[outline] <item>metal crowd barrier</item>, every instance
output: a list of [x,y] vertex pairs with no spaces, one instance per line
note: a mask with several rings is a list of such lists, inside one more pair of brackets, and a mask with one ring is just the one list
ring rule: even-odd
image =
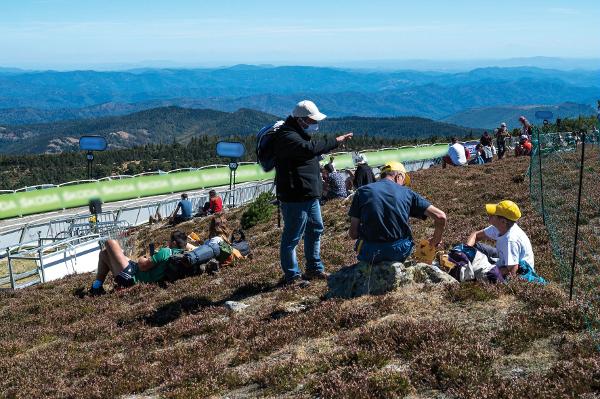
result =
[[[141,225],[147,222],[158,213],[164,217],[168,217],[174,210],[181,197],[177,194],[155,202],[145,202],[141,199],[139,205],[129,205],[97,214],[96,224],[89,222],[92,216],[89,212],[59,217],[54,213],[48,216],[40,215],[41,220],[29,223],[24,223],[15,218],[15,224],[0,228],[0,244],[2,248],[15,247],[42,237],[61,239],[89,234],[96,232],[106,235],[110,229],[115,229]],[[222,197],[224,206],[240,206],[249,203],[261,193],[274,191],[273,181],[255,183],[251,185],[246,184],[238,186],[233,190],[216,190]],[[205,190],[198,195],[190,196],[194,211],[201,209],[203,204],[208,201],[208,190]],[[0,259],[5,258],[4,254],[0,253]]]

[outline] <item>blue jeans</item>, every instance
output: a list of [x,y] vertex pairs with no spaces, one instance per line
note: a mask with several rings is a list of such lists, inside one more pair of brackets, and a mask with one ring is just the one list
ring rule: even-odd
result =
[[220,254],[220,249],[218,245],[214,244],[204,244],[199,246],[190,252],[184,255],[188,258],[191,265],[203,264],[216,257]]
[[401,239],[395,242],[384,243],[370,242],[360,239],[356,241],[355,249],[357,252],[357,260],[372,263],[377,263],[383,261],[392,261],[403,262],[411,253],[414,246],[413,240],[405,239]]
[[318,199],[302,202],[281,202],[281,211],[284,222],[284,226],[281,238],[280,251],[280,255],[281,265],[286,279],[293,279],[301,276],[296,255],[296,247],[302,237],[304,237],[304,248],[306,267],[306,271],[324,271],[324,266],[320,258],[320,237],[324,230],[319,201]]

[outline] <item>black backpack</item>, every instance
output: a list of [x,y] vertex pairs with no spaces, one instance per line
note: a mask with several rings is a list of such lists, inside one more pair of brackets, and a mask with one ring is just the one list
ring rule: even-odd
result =
[[275,166],[275,159],[273,149],[273,141],[274,135],[284,123],[284,121],[280,120],[272,124],[264,127],[256,134],[256,151],[257,161],[265,172],[271,171]]
[[244,256],[248,256],[251,252],[249,244],[246,240],[245,235],[242,229],[240,229],[233,232],[231,238],[232,247],[236,249]]

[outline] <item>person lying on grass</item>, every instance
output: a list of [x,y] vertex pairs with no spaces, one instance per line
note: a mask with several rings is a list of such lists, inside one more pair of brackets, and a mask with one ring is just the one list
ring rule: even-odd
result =
[[[487,274],[491,282],[503,282],[505,278],[518,276],[528,281],[545,283],[544,279],[535,273],[534,264],[534,255],[531,243],[527,235],[516,223],[521,217],[521,212],[517,204],[509,200],[504,200],[496,204],[486,204],[485,208],[491,225],[482,230],[472,232],[468,238],[467,245],[473,246],[478,250],[484,253],[496,266]],[[478,242],[485,239],[495,241],[495,247]]]
[[163,247],[149,257],[143,256],[137,259],[137,261],[132,260],[125,255],[118,241],[114,240],[107,240],[104,249],[100,251],[96,280],[94,281],[90,290],[90,295],[100,295],[105,293],[103,284],[109,272],[113,273],[115,284],[120,288],[130,287],[139,282],[151,283],[152,282],[160,282],[165,280],[170,270],[179,266],[172,263],[171,257],[176,254],[182,253],[186,246],[187,242],[187,235],[181,231],[177,230],[171,233],[169,247]]

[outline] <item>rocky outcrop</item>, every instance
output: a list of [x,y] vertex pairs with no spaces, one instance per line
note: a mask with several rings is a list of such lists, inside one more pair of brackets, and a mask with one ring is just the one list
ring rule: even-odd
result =
[[453,277],[433,266],[423,263],[412,265],[405,265],[400,262],[385,261],[371,265],[365,262],[360,262],[354,265],[343,268],[337,272],[330,275],[328,279],[328,290],[327,297],[351,298],[363,295],[378,295],[392,291],[403,285],[415,283],[436,283],[453,284],[458,283]]

